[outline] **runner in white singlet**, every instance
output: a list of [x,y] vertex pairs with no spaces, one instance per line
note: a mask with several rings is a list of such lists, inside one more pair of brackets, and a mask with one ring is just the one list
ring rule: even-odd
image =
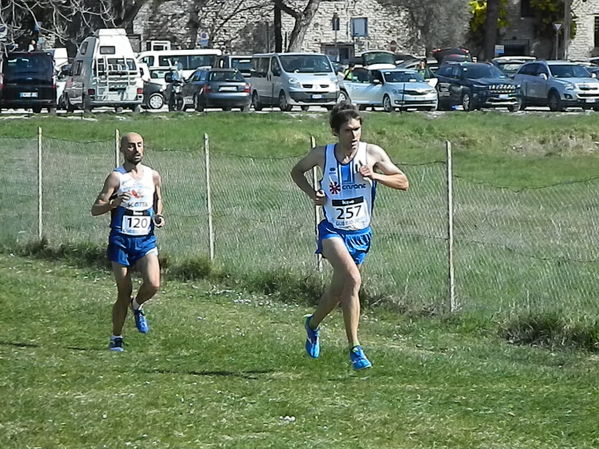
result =
[[[292,179],[298,186],[315,204],[323,207],[325,218],[318,226],[317,252],[327,259],[333,268],[333,275],[330,285],[323,295],[314,313],[305,317],[305,327],[307,334],[305,347],[309,357],[316,358],[320,355],[319,325],[332,310],[341,305],[349,348],[349,356],[354,370],[373,366],[364,353],[358,339],[358,329],[360,312],[359,291],[361,284],[360,266],[369,250],[372,236],[370,225],[377,183],[398,190],[407,190],[409,184],[406,176],[390,159],[386,152],[378,146],[361,142],[362,118],[356,108],[348,103],[342,102],[334,107],[330,117],[330,127],[339,142],[323,147],[315,147],[294,166],[291,172]],[[320,189],[315,191],[304,175],[314,167],[319,167],[322,173]]]

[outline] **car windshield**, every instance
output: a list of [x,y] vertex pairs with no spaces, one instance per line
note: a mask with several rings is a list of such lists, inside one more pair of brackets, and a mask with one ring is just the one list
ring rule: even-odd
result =
[[408,82],[425,82],[424,79],[420,73],[416,72],[392,71],[386,71],[382,72],[386,82],[399,82],[403,83]]
[[248,59],[232,59],[231,62],[231,67],[237,69],[241,71],[245,71],[249,72],[251,70],[252,62],[250,58],[246,58]]
[[210,81],[217,81],[221,82],[230,81],[236,81],[234,82],[244,81],[244,79],[240,72],[236,70],[229,71],[224,71],[210,72],[208,79]]
[[9,55],[8,59],[5,60],[5,66],[4,71],[5,81],[22,79],[35,80],[46,80],[52,78],[54,71],[52,57],[50,56],[39,54],[41,55],[26,54],[28,55]]
[[512,62],[508,63],[499,63],[499,67],[504,73],[509,74],[515,74],[518,70],[523,64],[524,63],[515,63]]
[[493,66],[484,64],[478,65],[469,65],[464,67],[464,76],[469,79],[492,78],[506,78],[506,75],[497,68]]
[[328,72],[334,72],[327,57],[323,55],[282,55],[280,58],[284,71],[290,73],[305,73]]
[[395,55],[390,53],[384,52],[370,52],[362,54],[362,62],[365,66],[369,65],[378,64],[391,64],[395,65]]
[[565,64],[561,65],[550,65],[549,67],[552,75],[556,78],[586,78],[590,77],[590,74],[585,67],[574,65]]

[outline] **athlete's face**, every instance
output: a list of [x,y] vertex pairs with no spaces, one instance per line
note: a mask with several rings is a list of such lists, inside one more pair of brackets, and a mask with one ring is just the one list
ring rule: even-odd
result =
[[357,150],[358,146],[361,136],[361,122],[357,119],[353,118],[343,124],[342,124],[338,132],[336,133],[338,137],[340,146],[345,149],[351,149],[353,151]]
[[127,136],[126,140],[123,144],[122,149],[125,161],[135,165],[141,162],[143,158],[144,149],[143,142],[143,138],[136,134],[131,134]]

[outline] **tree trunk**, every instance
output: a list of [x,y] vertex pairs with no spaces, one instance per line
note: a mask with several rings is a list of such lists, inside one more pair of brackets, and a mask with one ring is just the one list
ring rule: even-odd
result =
[[281,10],[276,3],[274,6],[274,36],[275,52],[282,52],[283,50],[282,25],[281,16]]
[[286,13],[294,17],[295,21],[294,27],[290,35],[287,51],[291,52],[296,51],[300,51],[302,46],[305,35],[310,24],[314,16],[318,9],[321,0],[309,0],[307,5],[301,13],[292,9],[292,8],[285,4],[284,0],[274,0],[274,4]]
[[500,4],[500,0],[487,0],[487,7],[485,25],[485,31],[483,49],[484,59],[489,61],[495,56],[495,46],[497,39],[497,27],[499,15]]

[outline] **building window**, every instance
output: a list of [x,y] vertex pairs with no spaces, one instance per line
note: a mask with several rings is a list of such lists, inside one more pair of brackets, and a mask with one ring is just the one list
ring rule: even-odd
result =
[[599,16],[595,16],[594,19],[594,47],[599,47]]
[[368,37],[368,18],[351,18],[351,31],[352,37]]
[[532,6],[531,8],[530,0],[521,0],[520,4],[521,8],[521,17],[534,17],[534,12]]

